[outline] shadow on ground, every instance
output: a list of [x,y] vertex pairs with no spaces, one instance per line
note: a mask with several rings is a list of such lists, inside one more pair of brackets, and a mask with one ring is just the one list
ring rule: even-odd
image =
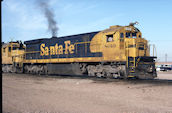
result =
[[[127,83],[132,84],[153,84],[158,86],[161,85],[172,85],[172,80],[164,79],[115,79],[103,78],[91,77],[87,76],[73,75],[39,75],[23,74],[13,74],[11,75],[21,76],[26,77],[24,76],[31,77],[35,77],[35,79],[47,78],[62,79],[82,79],[93,80],[93,83],[122,83],[126,84],[124,83],[129,84]],[[3,75],[7,75],[9,74],[5,74]]]

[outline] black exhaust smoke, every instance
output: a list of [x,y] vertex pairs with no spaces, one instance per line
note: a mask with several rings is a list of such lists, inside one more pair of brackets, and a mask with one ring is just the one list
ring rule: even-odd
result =
[[38,5],[39,5],[41,9],[44,14],[44,15],[46,18],[48,22],[48,30],[51,31],[52,35],[52,37],[57,37],[57,32],[58,30],[57,23],[54,19],[54,13],[50,8],[49,4],[49,0],[38,0]]

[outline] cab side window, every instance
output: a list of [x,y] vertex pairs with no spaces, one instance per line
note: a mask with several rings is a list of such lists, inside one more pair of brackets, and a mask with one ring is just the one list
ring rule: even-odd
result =
[[120,41],[124,41],[124,33],[120,33]]
[[141,35],[139,35],[139,38],[141,38]]
[[113,35],[107,35],[106,38],[107,38],[107,42],[112,42],[113,40]]
[[126,32],[126,38],[130,38],[130,33]]
[[10,46],[8,51],[11,52],[11,48]]
[[17,47],[13,47],[13,50],[17,50],[18,48]]
[[138,33],[135,32],[133,33],[132,34],[132,38],[136,38],[136,34]]
[[3,52],[5,53],[5,48],[3,48]]
[[135,37],[136,37],[136,32],[132,33],[132,36]]
[[120,33],[120,38],[124,38],[124,34],[122,33]]

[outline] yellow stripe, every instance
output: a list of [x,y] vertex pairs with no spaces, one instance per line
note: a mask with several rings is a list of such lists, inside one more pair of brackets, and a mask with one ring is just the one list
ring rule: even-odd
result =
[[41,51],[32,51],[30,52],[25,52],[25,54],[28,53],[37,53]]
[[131,77],[131,78],[136,76],[132,76],[130,75],[127,77]]
[[91,43],[90,42],[90,41],[86,42],[82,42],[74,43],[74,45],[81,44]]
[[147,63],[149,62],[145,62],[143,63],[138,63],[141,64],[155,64],[153,62]]
[[65,63],[72,62],[70,63],[75,62],[99,62],[103,60],[102,57],[89,57],[85,58],[81,57],[83,58],[63,58],[49,59],[36,59],[28,60],[24,60],[24,63]]

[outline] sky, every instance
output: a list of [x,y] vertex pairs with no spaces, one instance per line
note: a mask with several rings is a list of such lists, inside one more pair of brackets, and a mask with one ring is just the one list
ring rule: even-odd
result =
[[[157,61],[165,61],[165,55],[167,55],[167,61],[172,61],[172,26],[172,0],[126,0],[46,0],[54,13],[54,19],[56,20],[58,29],[57,35],[60,36],[72,35],[77,34],[103,30],[108,28],[113,25],[120,25],[124,26],[132,22],[138,21],[140,23],[136,27],[141,30],[143,37],[148,40],[150,44],[155,44],[156,49],[157,53]],[[37,1],[39,0],[3,0],[2,5],[2,41],[4,42],[20,40],[24,42],[24,41],[42,38],[50,38],[52,33],[48,31],[48,24],[46,19],[44,15],[38,6]]]

